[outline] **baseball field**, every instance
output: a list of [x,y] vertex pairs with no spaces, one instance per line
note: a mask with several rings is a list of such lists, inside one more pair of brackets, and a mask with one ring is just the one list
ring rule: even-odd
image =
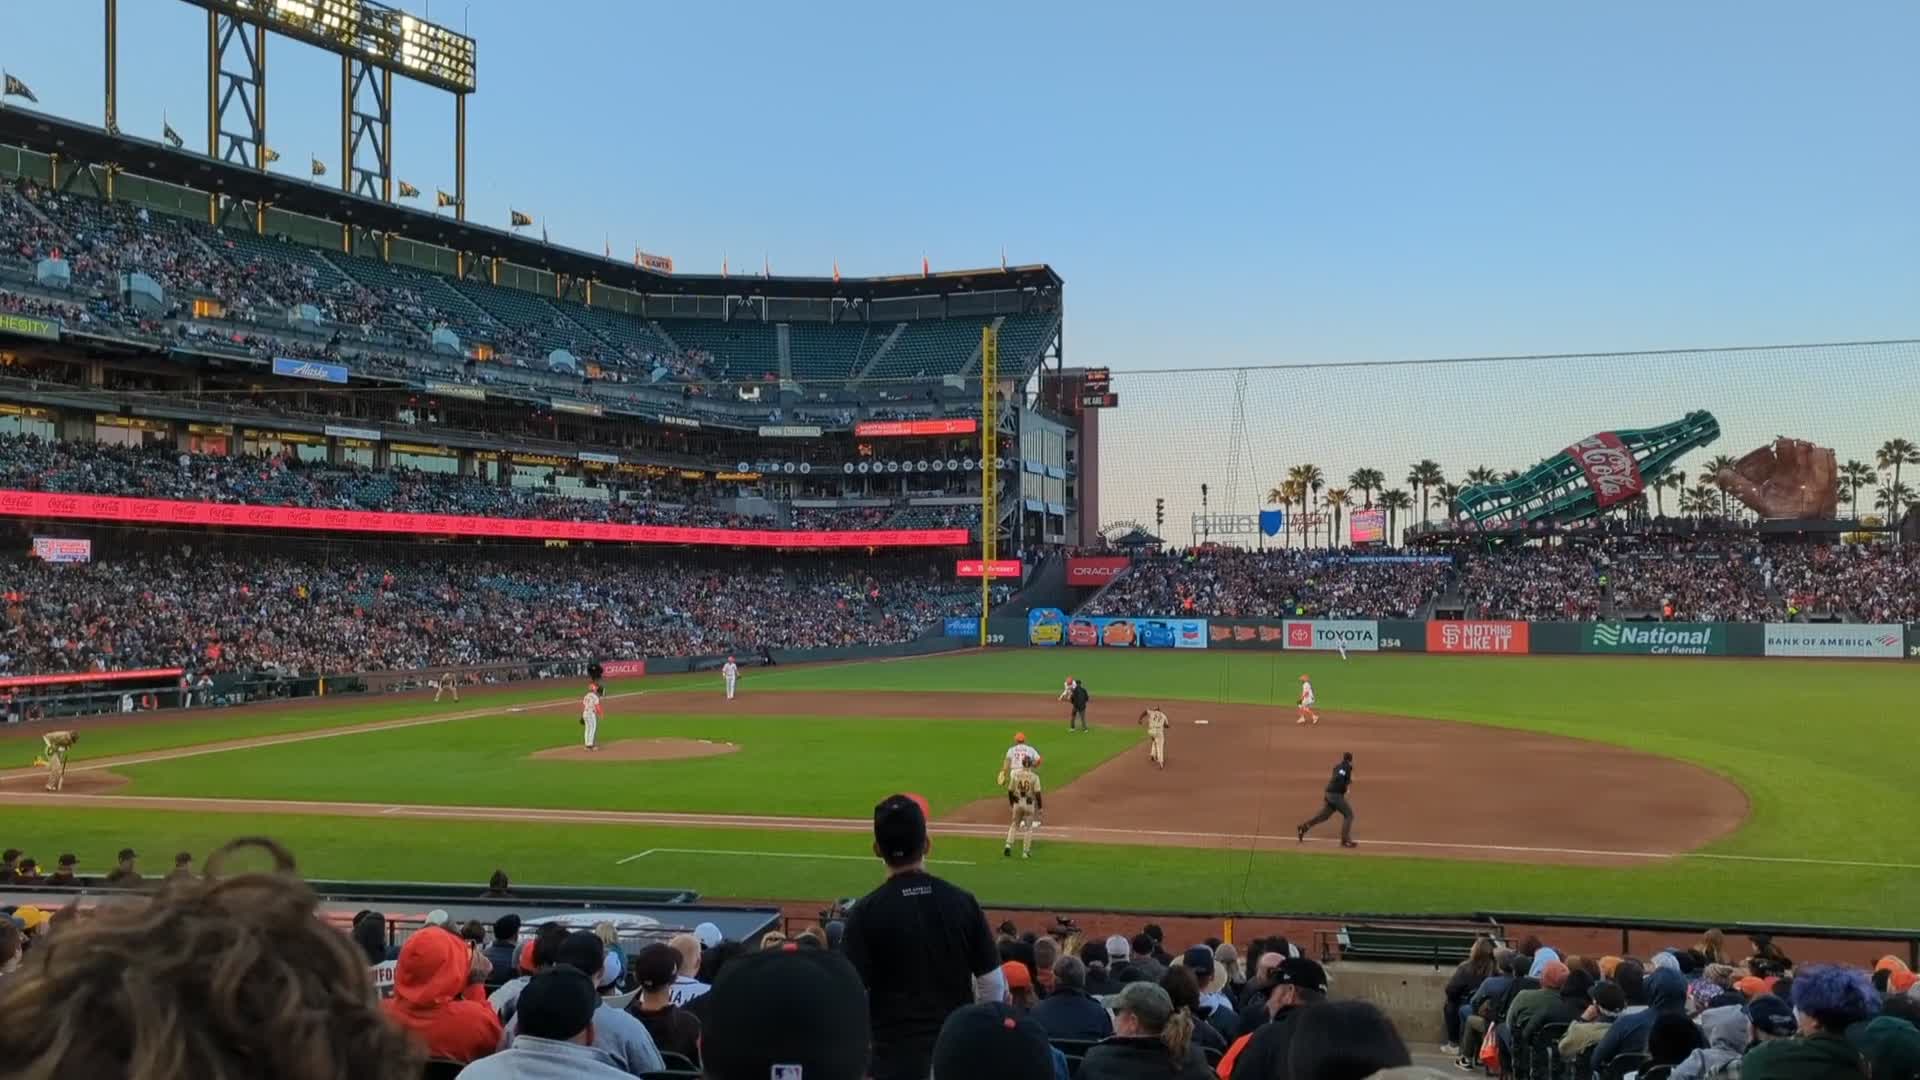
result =
[[[1920,858],[1911,839],[1913,727],[1920,713],[1920,665],[1876,662],[1356,654],[1351,660],[1294,654],[1010,649],[907,660],[745,671],[738,700],[724,701],[717,674],[613,681],[596,754],[580,752],[579,685],[555,683],[468,692],[459,704],[418,696],[331,699],[83,723],[64,792],[44,793],[36,729],[0,734],[0,811],[9,843],[43,859],[72,850],[98,872],[120,846],[135,846],[155,869],[175,850],[203,852],[238,833],[268,833],[288,843],[312,877],[482,882],[497,867],[523,882],[692,887],[713,898],[804,899],[860,894],[880,876],[865,829],[872,804],[896,790],[922,794],[934,810],[935,868],[994,903],[1216,912],[1453,912],[1479,910],[1892,926],[1920,924]],[[1032,861],[1002,857],[1007,812],[993,778],[1016,730],[1041,751],[1048,807]],[[1293,827],[1317,810],[1327,774],[1343,752],[1353,752],[1356,851],[1337,847],[1337,818],[1300,845]],[[1165,771],[1150,764],[1136,716],[1151,703],[1172,716]],[[1093,731],[1070,735],[1058,687],[1072,673],[1091,689]],[[1323,722],[1298,727],[1292,707],[1300,674],[1312,674]]]

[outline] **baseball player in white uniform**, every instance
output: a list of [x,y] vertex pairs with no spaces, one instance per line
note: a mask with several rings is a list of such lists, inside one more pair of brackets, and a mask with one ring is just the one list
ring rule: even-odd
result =
[[1139,719],[1146,727],[1150,737],[1149,757],[1162,770],[1165,766],[1165,735],[1169,720],[1166,714],[1158,707],[1154,706],[1143,712]]
[[598,682],[590,682],[588,690],[582,700],[582,715],[581,722],[584,728],[584,744],[587,750],[592,751],[597,750],[597,729],[602,711],[602,688]]
[[1041,760],[1041,756],[1036,749],[1029,745],[1025,733],[1016,733],[1013,744],[1005,754],[999,782],[1003,787],[1007,781],[1007,774],[1018,768],[1036,768]]
[[450,671],[443,674],[439,679],[434,682],[435,694],[434,700],[436,703],[442,700],[443,695],[450,694],[452,699],[455,703],[459,703],[458,676]]
[[725,695],[727,700],[735,699],[739,669],[734,657],[729,655],[721,670],[725,686]]
[[1308,675],[1302,674],[1300,678],[1300,693],[1296,723],[1301,725],[1318,723],[1319,717],[1314,708],[1316,701],[1314,690]]

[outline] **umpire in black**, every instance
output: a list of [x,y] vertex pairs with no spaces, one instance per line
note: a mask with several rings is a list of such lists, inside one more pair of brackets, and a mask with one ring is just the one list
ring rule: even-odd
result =
[[1352,781],[1353,755],[1349,752],[1343,754],[1341,762],[1335,766],[1325,789],[1323,807],[1315,816],[1297,827],[1297,839],[1302,842],[1312,828],[1328,820],[1336,813],[1340,814],[1343,820],[1341,832],[1341,846],[1347,848],[1357,847],[1351,836],[1354,813],[1346,797]]

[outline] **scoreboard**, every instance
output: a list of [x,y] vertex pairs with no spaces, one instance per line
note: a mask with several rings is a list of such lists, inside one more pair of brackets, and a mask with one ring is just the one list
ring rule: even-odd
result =
[[1079,397],[1079,404],[1082,409],[1111,408],[1118,406],[1118,396],[1111,391],[1111,377],[1109,368],[1089,368],[1083,374]]

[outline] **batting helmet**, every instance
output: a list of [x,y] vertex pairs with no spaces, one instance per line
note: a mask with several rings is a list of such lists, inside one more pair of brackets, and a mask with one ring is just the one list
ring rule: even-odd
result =
[[1026,736],[1022,733],[1016,733],[1014,737],[1015,744],[1024,744],[1026,741]]

